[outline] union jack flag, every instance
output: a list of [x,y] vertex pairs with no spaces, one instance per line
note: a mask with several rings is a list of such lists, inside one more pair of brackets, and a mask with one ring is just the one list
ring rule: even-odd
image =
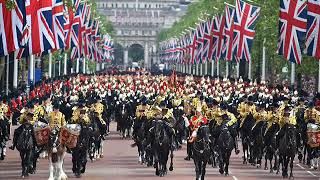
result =
[[71,59],[73,60],[81,57],[81,53],[80,38],[80,34],[81,18],[81,14],[83,10],[84,6],[84,4],[82,3],[80,4],[79,4],[74,17],[73,20],[71,27],[71,44],[70,42],[71,48]]
[[196,51],[197,47],[197,31],[192,30],[191,34],[190,35],[190,43],[189,47],[190,51],[189,50],[190,54],[190,63],[193,64],[194,64]]
[[298,64],[300,64],[302,59],[303,41],[305,37],[307,24],[307,4],[305,0],[280,0],[280,5],[279,26],[279,30],[278,51],[279,55],[283,55],[285,59],[289,60]]
[[0,53],[0,57],[7,55],[12,52],[20,48],[20,44],[19,40],[21,39],[22,35],[22,33],[25,10],[24,8],[25,6],[23,1],[12,1],[15,3],[13,9],[7,9],[5,0],[0,0]]
[[213,51],[211,59],[217,61],[221,58],[222,48],[224,43],[224,39],[223,32],[225,24],[225,17],[221,15],[222,16],[216,16],[214,19],[213,24]]
[[224,38],[224,44],[222,50],[222,56],[225,60],[230,61],[234,58],[232,58],[233,46],[232,46],[233,44],[234,26],[233,22],[235,9],[232,7],[228,5],[226,5],[225,10],[225,19],[224,34],[223,32]]
[[253,41],[255,34],[255,26],[260,13],[260,7],[254,6],[245,2],[241,0],[236,0],[236,4],[234,20],[234,45],[233,43],[235,57],[240,60],[242,59],[247,61],[251,61],[251,49],[253,42]]
[[40,0],[25,0],[26,10],[26,26],[25,30],[29,31],[29,37],[26,46],[19,52],[24,58],[32,54],[39,54],[55,48],[54,34],[52,28],[53,21],[52,14],[52,0],[48,0],[44,1]]
[[320,60],[320,1],[318,0],[308,0],[307,7],[308,10],[307,15],[307,29],[306,42],[306,46],[305,53],[310,56],[312,56]]
[[61,0],[53,0],[53,6],[52,10],[53,18],[53,29],[55,40],[55,49],[63,49],[65,46],[65,34],[64,25],[66,21],[65,22],[64,14],[64,10],[63,1]]
[[202,50],[204,42],[204,29],[203,24],[205,23],[200,23],[197,29],[197,45],[196,58],[195,56],[196,60],[196,63],[199,64],[202,56]]
[[210,34],[211,28],[210,30],[211,26],[211,21],[209,20],[205,22],[204,31],[204,41],[202,53],[202,61],[205,62],[208,58],[209,49],[210,43],[210,38],[211,38]]
[[65,5],[65,11],[66,13],[64,14],[65,22],[64,26],[65,38],[65,50],[69,49],[71,46],[71,38],[72,30],[72,26],[74,19],[74,15],[73,11],[71,7],[66,7]]

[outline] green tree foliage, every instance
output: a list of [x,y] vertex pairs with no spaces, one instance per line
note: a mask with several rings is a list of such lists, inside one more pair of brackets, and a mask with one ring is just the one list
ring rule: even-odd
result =
[[[273,75],[282,73],[282,67],[286,66],[290,68],[290,63],[277,54],[278,32],[279,6],[279,0],[245,0],[245,1],[257,6],[261,7],[261,12],[256,27],[256,33],[252,49],[252,55],[253,75],[260,75],[261,67],[262,51],[264,39],[266,39],[265,44],[266,50],[267,70],[267,74]],[[163,29],[158,36],[158,43],[172,37],[180,37],[190,27],[194,28],[196,27],[195,23],[198,23],[200,18],[204,20],[215,15],[224,13],[225,2],[235,5],[235,0],[200,0],[189,5],[186,14],[182,17],[180,21],[175,23],[171,29]],[[297,66],[297,73],[312,75],[316,75],[318,71],[318,66],[315,58],[304,56],[301,65]]]

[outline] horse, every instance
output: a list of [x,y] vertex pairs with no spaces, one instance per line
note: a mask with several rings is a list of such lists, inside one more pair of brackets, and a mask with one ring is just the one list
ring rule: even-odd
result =
[[281,132],[277,135],[280,136],[279,141],[279,155],[278,172],[279,170],[279,165],[281,162],[282,166],[282,174],[283,178],[287,178],[288,176],[288,165],[290,161],[290,174],[289,178],[294,178],[293,175],[293,162],[297,151],[296,128],[294,125],[290,124],[286,124],[281,131],[284,132],[282,138],[281,136]]
[[186,136],[185,131],[185,122],[182,116],[184,112],[180,109],[178,108],[174,108],[173,113],[176,120],[175,125],[174,123],[174,128],[176,132],[176,137],[175,142],[177,146],[178,149],[180,149],[182,144],[183,138],[184,140]]
[[269,159],[270,169],[270,173],[272,173],[274,169],[272,165],[272,161],[274,156],[275,158],[275,166],[274,166],[275,168],[278,160],[276,154],[277,147],[276,142],[276,134],[278,131],[280,127],[279,126],[277,123],[273,123],[268,130],[267,129],[264,135],[265,149],[265,165],[264,169],[267,170],[268,170],[268,166],[267,165]]
[[247,164],[248,159],[251,160],[250,155],[251,157],[250,150],[251,146],[250,145],[250,138],[252,127],[253,127],[255,122],[252,114],[251,113],[247,115],[247,116],[243,121],[242,126],[240,128],[240,132],[242,140],[243,154],[243,164]]
[[33,173],[32,160],[34,149],[35,143],[35,139],[32,125],[30,124],[24,124],[19,127],[19,130],[21,130],[17,138],[17,143],[16,147],[20,154],[22,170],[22,173],[21,177],[23,178],[29,175],[29,173]]
[[0,160],[4,160],[6,151],[6,142],[8,141],[9,137],[9,133],[7,127],[8,127],[7,125],[7,121],[5,120],[1,120],[0,118]]
[[145,162],[145,149],[144,145],[145,139],[145,123],[144,119],[136,119],[133,126],[133,138],[135,142],[132,146],[132,147],[137,146],[138,150],[138,155],[139,157],[138,162],[142,164]]
[[261,122],[257,122],[257,123],[253,128],[252,133],[252,137],[251,141],[252,145],[251,151],[252,157],[252,165],[257,165],[257,169],[261,167],[261,163],[264,152],[263,153],[264,147],[264,134],[266,127],[267,123],[264,121],[259,121]]
[[81,174],[85,173],[87,160],[87,155],[89,147],[89,144],[91,136],[91,131],[89,125],[87,125],[81,122],[80,124],[81,128],[77,143],[75,148],[72,149],[72,158],[73,166],[72,170],[75,175],[75,176],[79,178],[81,175]]
[[202,125],[198,128],[197,132],[197,136],[195,141],[192,146],[193,150],[193,156],[195,167],[196,175],[196,179],[199,180],[204,180],[206,171],[206,164],[208,163],[211,152],[210,147],[211,142],[210,137],[210,133],[209,126],[207,125]]
[[234,139],[231,134],[227,125],[225,124],[223,124],[221,130],[221,132],[218,138],[217,142],[218,146],[219,162],[219,170],[220,174],[225,174],[225,176],[228,176],[229,174],[228,168],[230,159],[231,153],[234,147]]
[[169,128],[171,128],[167,123],[162,120],[153,120],[154,125],[150,130],[153,137],[152,147],[154,158],[154,166],[156,170],[156,175],[162,177],[167,174],[167,164],[169,153],[170,151],[170,156],[171,160],[169,170],[172,171],[173,169],[173,146],[172,144],[174,140],[173,135],[169,133]]
[[119,111],[120,114],[118,115],[121,117],[118,117],[118,125],[123,138],[130,137],[130,133],[131,129],[133,122],[132,124],[132,119],[129,115],[128,111],[128,107],[124,102],[120,104]]
[[47,148],[48,153],[49,167],[49,178],[48,180],[60,179],[64,179],[65,180],[68,178],[64,171],[63,170],[63,165],[64,159],[66,152],[66,147],[62,144],[61,143],[59,137],[59,129],[56,127],[52,129],[49,136],[49,140]]
[[90,137],[89,150],[89,156],[91,160],[92,161],[93,161],[99,158],[103,158],[103,139],[102,137],[105,131],[105,127],[100,120],[99,117],[93,114],[91,117],[92,120],[88,127],[90,127],[92,132],[92,136]]

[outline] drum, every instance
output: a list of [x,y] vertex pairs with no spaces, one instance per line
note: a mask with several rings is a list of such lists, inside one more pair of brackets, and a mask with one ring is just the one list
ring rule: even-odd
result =
[[35,121],[34,127],[35,137],[37,144],[38,145],[42,145],[47,144],[49,140],[50,128],[48,125],[48,124],[38,121],[36,123]]
[[313,148],[315,147],[319,147],[320,145],[320,126],[316,124],[310,123],[308,123],[307,126],[308,143],[309,146]]
[[61,126],[60,133],[60,140],[61,144],[65,145],[66,146],[71,149],[75,147],[76,147],[78,138],[79,135],[81,130],[81,126],[77,124],[67,124],[66,126],[62,127]]

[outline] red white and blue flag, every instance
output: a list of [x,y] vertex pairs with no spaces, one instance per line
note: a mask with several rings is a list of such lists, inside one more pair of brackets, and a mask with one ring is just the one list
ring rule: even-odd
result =
[[64,8],[63,1],[61,0],[52,0],[53,4],[52,12],[53,16],[53,29],[55,41],[55,50],[62,49],[65,47],[65,34],[64,25],[66,22],[65,18],[64,17]]
[[279,55],[283,55],[285,59],[295,63],[300,64],[302,59],[302,52],[304,44],[303,40],[305,39],[306,30],[307,26],[307,4],[305,0],[280,0],[279,28],[278,51]]
[[211,38],[210,34],[211,30],[210,27],[211,29],[211,20],[209,20],[205,22],[204,31],[204,41],[202,53],[202,60],[203,62],[207,61],[208,57],[210,42],[210,38]]
[[195,60],[196,51],[197,47],[197,30],[192,30],[190,36],[190,41],[191,39],[189,47],[190,51],[189,50],[190,54],[190,63],[193,64],[194,64]]
[[196,60],[196,62],[198,65],[201,61],[202,55],[203,46],[204,42],[204,24],[202,21],[197,28],[197,45],[196,58],[195,56]]
[[19,42],[22,37],[23,24],[25,13],[25,6],[24,1],[16,1],[18,0],[13,1],[14,3],[14,8],[9,10],[6,6],[6,0],[0,0],[0,53],[0,57],[7,55],[11,54],[10,53],[15,51],[20,48],[20,42]]
[[39,54],[55,48],[54,35],[52,25],[53,27],[52,5],[52,0],[25,0],[26,10],[26,24],[24,29],[27,33],[24,32],[28,37],[24,48],[20,49],[19,53],[22,57],[26,57],[33,54]]
[[311,56],[317,58],[319,61],[320,59],[320,0],[308,0],[307,5],[308,12],[307,13],[307,27],[306,42],[306,46],[305,53],[309,56]]
[[234,19],[234,45],[233,43],[234,48],[234,52],[235,56],[238,60],[242,60],[251,61],[251,50],[255,33],[255,26],[260,13],[260,7],[254,6],[245,2],[241,0],[236,0],[236,5]]
[[225,17],[221,15],[220,16],[216,16],[213,21],[213,51],[211,59],[216,61],[220,60],[222,52],[222,48],[224,43],[224,39],[223,32],[225,24]]
[[225,23],[223,35],[224,35],[224,44],[222,50],[222,56],[225,60],[230,61],[232,61],[233,57],[232,58],[233,47],[234,23],[234,15],[235,9],[229,5],[227,4],[225,8]]

